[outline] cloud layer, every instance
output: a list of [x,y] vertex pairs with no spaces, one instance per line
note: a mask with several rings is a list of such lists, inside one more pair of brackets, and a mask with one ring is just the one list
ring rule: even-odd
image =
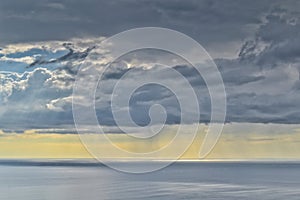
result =
[[[233,16],[230,11],[221,7],[230,5],[219,2],[198,2],[176,3],[152,1],[141,1],[105,2],[101,8],[97,7],[84,17],[80,12],[76,17],[70,17],[80,6],[83,10],[87,7],[72,2],[34,4],[30,9],[21,2],[23,9],[18,13],[13,1],[3,2],[0,6],[2,18],[0,25],[4,27],[0,32],[4,39],[3,45],[0,51],[0,104],[0,126],[5,129],[14,129],[64,127],[69,127],[73,125],[72,108],[72,88],[78,68],[93,46],[102,41],[105,37],[91,37],[91,35],[105,36],[120,31],[119,24],[126,15],[126,23],[124,29],[140,26],[152,25],[170,27],[193,36],[211,52],[222,75],[227,93],[227,122],[279,123],[296,124],[300,122],[300,88],[299,71],[300,47],[299,34],[300,30],[299,11],[292,6],[296,2],[278,3],[274,1],[270,7],[268,0],[252,5],[231,4],[237,9],[242,8],[242,12]],[[117,81],[129,71],[131,75],[124,79],[124,85],[133,84],[136,79],[164,79],[175,86],[184,90],[183,83],[170,75],[169,71],[156,65],[161,61],[166,62],[185,77],[197,91],[201,114],[201,122],[208,122],[210,118],[210,98],[204,81],[194,69],[182,60],[173,55],[162,52],[148,50],[133,53],[120,59],[105,72],[101,82],[102,86],[96,93],[96,107],[99,120],[103,125],[114,125],[110,104],[110,96]],[[157,85],[147,85],[134,92],[129,106],[133,120],[142,125],[149,123],[148,109],[154,104],[161,104],[167,109],[167,124],[176,124],[180,122],[180,107],[172,91]],[[109,55],[104,48],[97,61],[101,71],[107,62],[105,56]],[[32,22],[26,29],[22,38],[15,29],[19,23]],[[44,36],[31,26],[39,24],[48,20],[48,26],[43,29]],[[105,15],[110,22],[101,21],[95,27],[96,11]],[[118,20],[106,11],[112,9],[120,10]],[[149,5],[138,12],[128,13],[141,5]],[[83,35],[73,30],[80,26],[86,31]],[[14,44],[19,41],[33,41],[33,38],[45,41],[26,42]],[[152,18],[142,17],[145,13],[151,14]],[[55,34],[48,30],[55,28]],[[92,4],[89,0],[85,6]],[[69,37],[82,36],[76,39]],[[56,17],[49,19],[54,13]],[[229,49],[229,55],[224,49]]]

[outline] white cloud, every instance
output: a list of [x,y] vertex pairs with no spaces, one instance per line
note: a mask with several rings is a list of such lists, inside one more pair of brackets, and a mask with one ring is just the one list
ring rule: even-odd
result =
[[50,3],[46,4],[46,7],[55,9],[64,10],[65,8],[64,4],[58,3]]
[[72,102],[72,96],[67,96],[69,97],[65,97],[52,100],[50,102],[46,104],[46,108],[50,110],[62,112],[65,111],[67,111],[63,108],[68,107],[69,110],[71,106],[70,106]]
[[35,58],[30,56],[27,56],[19,58],[12,58],[4,56],[0,58],[0,61],[11,62],[19,62],[29,64],[35,61]]

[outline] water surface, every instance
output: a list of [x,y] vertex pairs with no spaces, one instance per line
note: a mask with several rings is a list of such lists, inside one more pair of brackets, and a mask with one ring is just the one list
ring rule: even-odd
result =
[[110,199],[114,200],[153,199],[173,200],[182,199],[205,199],[226,199],[230,200],[243,199],[252,200],[262,199],[266,200],[270,199],[275,200],[280,199],[299,200],[300,194],[300,163],[252,162],[182,162],[176,163],[162,170],[156,172],[138,175],[127,174],[115,171],[97,163],[86,162],[60,161],[27,161],[21,160],[17,161],[3,160],[0,163],[0,199],[7,200],[76,200]]

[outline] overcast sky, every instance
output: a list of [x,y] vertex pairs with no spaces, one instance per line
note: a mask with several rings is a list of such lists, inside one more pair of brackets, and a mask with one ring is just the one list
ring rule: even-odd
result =
[[[88,48],[108,37],[131,28],[151,26],[169,28],[179,31],[191,37],[201,44],[213,58],[223,78],[227,95],[227,122],[275,123],[294,124],[300,123],[300,82],[299,77],[300,63],[300,1],[266,1],[262,0],[252,1],[196,1],[124,0],[120,1],[88,0],[46,1],[22,0],[1,0],[0,5],[0,104],[0,129],[15,129],[65,127],[72,127],[73,122],[71,104],[72,88],[80,62],[85,58]],[[132,58],[128,57],[107,72],[103,83],[106,89],[98,92],[97,113],[100,121],[105,125],[114,125],[108,99],[116,80],[127,71],[129,64],[133,78],[128,76],[128,85],[137,77],[144,79],[155,74],[160,74],[156,78],[169,78],[170,83],[182,88],[181,82],[170,76],[168,71],[155,66],[146,67],[150,54],[155,61],[171,59],[172,56],[157,52],[139,52]],[[148,108],[153,103],[159,103],[166,106],[168,114],[167,123],[176,124],[180,119],[180,111],[175,96],[165,88],[149,85],[138,90],[130,104],[133,119],[139,124],[149,123]],[[190,66],[174,62],[172,67],[184,75],[197,90],[201,112],[201,122],[208,122],[210,117],[210,101],[204,81]]]

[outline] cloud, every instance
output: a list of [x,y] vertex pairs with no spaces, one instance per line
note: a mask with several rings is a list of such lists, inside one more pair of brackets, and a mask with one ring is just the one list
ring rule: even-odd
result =
[[[204,42],[208,49],[221,47],[223,52],[229,43],[240,44],[238,52],[230,57],[225,56],[214,59],[224,80],[228,101],[226,122],[232,122],[275,123],[296,124],[300,122],[299,101],[300,103],[299,56],[300,43],[298,35],[300,30],[299,19],[299,12],[293,8],[292,3],[283,3],[263,1],[250,5],[238,3],[231,4],[219,2],[200,2],[193,1],[172,3],[168,2],[148,1],[127,1],[111,3],[105,2],[100,9],[104,13],[98,12],[97,8],[93,8],[82,20],[98,19],[103,14],[112,22],[109,26],[104,20],[92,32],[88,22],[85,26],[79,21],[70,21],[65,27],[55,27],[57,38],[52,38],[51,31],[44,36],[46,41],[31,42],[32,37],[39,32],[29,28],[25,30],[24,37],[9,35],[16,25],[27,20],[20,16],[25,16],[29,17],[33,14],[26,12],[29,8],[22,6],[20,13],[16,12],[14,2],[3,2],[2,9],[6,7],[8,14],[4,19],[7,23],[12,19],[9,12],[20,15],[9,29],[0,29],[7,41],[12,41],[16,37],[27,42],[15,44],[6,44],[0,49],[1,92],[0,125],[7,128],[15,126],[30,128],[39,127],[68,126],[73,124],[71,98],[73,84],[75,80],[77,71],[82,61],[89,53],[88,49],[101,42],[106,37],[83,37],[73,38],[72,30],[79,25],[87,29],[87,35],[99,35],[99,26],[103,31],[102,36],[115,32],[123,21],[119,19],[126,18],[126,29],[140,25],[163,25],[187,33],[199,40]],[[177,88],[182,88],[182,93],[185,99],[189,102],[182,82],[175,77],[167,70],[158,66],[159,62],[167,63],[175,70],[182,74],[196,90],[201,113],[201,122],[208,122],[210,118],[210,98],[204,80],[189,64],[173,55],[161,52],[149,51],[134,52],[129,56],[124,56],[117,61],[105,72],[101,83],[103,87],[96,92],[96,108],[99,119],[104,125],[114,125],[113,117],[110,106],[113,89],[119,79],[126,74],[131,74],[123,79],[123,85],[128,87],[135,84],[139,79],[156,81],[163,80]],[[166,88],[152,84],[139,88],[133,95],[128,106],[119,110],[130,109],[132,117],[137,123],[145,125],[149,122],[148,110],[154,104],[161,104],[165,106],[167,113],[167,123],[172,124],[179,123],[181,110],[174,94]],[[82,6],[80,2],[60,2],[64,9],[55,4],[55,12],[68,17],[70,10],[77,11],[81,5],[83,10],[90,6],[91,2]],[[99,66],[98,73],[103,71],[109,59],[109,52],[103,47],[94,62]],[[87,80],[83,87],[88,90],[94,77],[79,77]],[[45,11],[39,11],[37,16],[42,15],[43,20],[47,20],[52,14]],[[113,8],[119,10],[118,17],[107,12]],[[38,3],[33,5],[33,10],[38,10],[45,6]],[[149,5],[140,11],[131,12],[141,5]],[[53,29],[57,23],[50,24],[45,30]],[[145,12],[140,18],[136,18],[140,12]],[[153,14],[152,18],[146,17],[146,13]],[[35,24],[39,21],[31,19],[30,23]],[[230,6],[236,9],[236,13],[232,13]],[[91,104],[83,99],[82,103],[86,105]],[[216,50],[214,55],[224,55]],[[40,35],[36,40],[42,40]],[[67,40],[57,40],[61,37]],[[197,25],[203,23],[203,27]],[[222,6],[228,7],[223,10]],[[124,93],[128,92],[125,87]],[[31,64],[30,68],[25,67]]]
[[9,62],[17,62],[30,64],[30,63],[34,62],[34,58],[29,56],[27,56],[20,58],[11,58],[4,56],[3,55],[0,59],[0,61]]
[[280,10],[274,10],[269,14],[265,16],[265,22],[260,26],[255,35],[254,39],[246,42],[243,46],[239,54],[241,60],[247,61],[265,67],[275,67],[280,65],[284,65],[288,63],[299,63],[299,53],[300,43],[298,35],[300,27],[299,20],[300,15],[299,13],[291,15],[287,10],[282,9]]
[[[220,66],[226,86],[228,99],[228,121],[251,122],[278,123],[299,123],[300,119],[298,110],[300,97],[297,91],[297,87],[299,83],[299,53],[300,43],[297,36],[300,29],[299,23],[296,21],[300,17],[299,13],[295,13],[284,9],[273,9],[270,13],[266,14],[264,22],[258,28],[253,40],[247,40],[241,48],[238,59],[232,60],[225,59],[217,60],[218,65]],[[232,85],[226,84],[229,78],[236,84]],[[249,84],[241,84],[242,80],[249,80]]]
[[[68,126],[73,124],[73,119],[71,107],[73,84],[75,80],[75,75],[82,61],[88,53],[87,49],[99,41],[103,40],[103,38],[89,38],[85,39],[79,38],[68,41],[55,41],[32,43],[25,43],[13,45],[11,44],[3,47],[0,52],[4,55],[0,59],[0,75],[1,79],[0,96],[0,101],[1,105],[0,112],[0,117],[1,121],[0,125],[2,128],[13,129],[36,128],[36,127],[49,128],[64,126]],[[27,59],[28,58],[35,62],[41,59],[36,56],[37,52],[44,62],[34,64],[29,69]],[[9,58],[16,62],[8,62],[5,58]]]
[[[1,127],[8,127],[12,128],[37,127],[41,126],[44,127],[52,126],[49,124],[64,124],[66,120],[68,123],[72,120],[70,110],[60,105],[67,110],[55,110],[55,112],[47,107],[48,104],[51,105],[53,99],[64,98],[70,96],[71,92],[71,88],[66,85],[65,81],[60,79],[59,75],[59,71],[50,71],[44,68],[37,68],[31,72],[26,72],[22,74],[2,74],[1,97],[0,101],[2,105],[0,111]],[[64,111],[69,112],[69,114],[60,114]],[[59,82],[63,81],[63,84]]]
[[[281,2],[279,1],[259,0],[248,2],[244,2],[208,0],[201,1],[189,0],[183,2],[170,0],[163,1],[157,0],[145,0],[141,1],[135,0],[113,0],[108,2],[104,0],[74,1],[60,1],[60,2],[44,0],[37,2],[30,0],[20,2],[15,0],[3,0],[0,4],[0,27],[1,43],[5,44],[25,42],[32,42],[54,40],[69,40],[69,38],[99,36],[109,36],[132,28],[143,27],[161,27],[170,28],[184,33],[195,39],[207,48],[213,56],[224,56],[231,57],[236,56],[237,50],[242,41],[253,34],[258,23],[260,23],[262,17],[268,9]],[[291,1],[290,5],[298,2],[296,1]]]
[[62,10],[66,9],[65,8],[64,4],[58,3],[48,3],[46,6],[46,7],[54,9]]
[[63,45],[69,52],[57,58],[48,60],[38,59],[35,60],[30,63],[27,67],[28,68],[33,67],[39,65],[44,65],[51,64],[60,63],[68,61],[77,60],[81,60],[85,59],[88,55],[95,47],[95,46],[88,47],[88,48],[81,52],[75,52],[73,48],[71,43],[63,43]]

